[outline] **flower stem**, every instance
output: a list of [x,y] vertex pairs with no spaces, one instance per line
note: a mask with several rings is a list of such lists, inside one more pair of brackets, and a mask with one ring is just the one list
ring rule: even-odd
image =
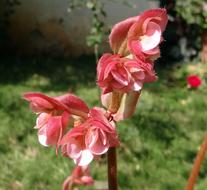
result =
[[110,147],[107,154],[108,160],[108,190],[118,190],[117,179],[117,168],[116,153],[116,149],[115,147],[111,147],[111,149]]
[[112,113],[116,113],[118,110],[120,106],[122,95],[123,97],[123,93],[117,92],[118,91],[113,91],[112,94],[111,103],[110,101],[109,111]]
[[192,169],[191,174],[189,177],[188,182],[186,186],[186,189],[184,190],[193,190],[194,188],[195,183],[199,173],[203,160],[204,160],[207,149],[207,134],[204,139],[203,143],[198,153]]
[[123,57],[127,55],[127,38],[121,45],[117,53],[122,56],[123,56]]

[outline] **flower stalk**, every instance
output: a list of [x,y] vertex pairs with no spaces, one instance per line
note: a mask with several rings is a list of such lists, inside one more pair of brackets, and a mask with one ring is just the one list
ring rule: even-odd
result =
[[185,190],[193,190],[198,176],[199,174],[200,169],[203,161],[205,157],[205,155],[207,151],[207,134],[204,139],[203,143],[200,149],[194,162],[194,164],[190,175],[186,186]]
[[38,114],[36,122],[36,127],[38,130],[38,138],[40,143],[44,146],[51,146],[56,145],[56,153],[60,147],[63,156],[71,158],[76,165],[75,169],[63,184],[63,190],[71,190],[77,185],[91,185],[94,181],[88,172],[88,166],[93,159],[107,153],[108,159],[108,190],[118,190],[117,173],[116,147],[120,145],[118,134],[116,128],[116,122],[129,118],[133,115],[144,83],[154,82],[157,78],[154,69],[154,65],[153,61],[160,56],[160,52],[159,45],[162,41],[162,33],[166,26],[168,18],[165,9],[153,9],[144,12],[134,17],[131,17],[118,23],[113,27],[109,37],[109,43],[114,54],[106,53],[98,60],[98,43],[95,47],[96,61],[98,62],[97,69],[97,83],[101,90],[100,96],[101,106],[97,107],[89,108],[83,100],[72,94],[68,93],[64,95],[56,97],[50,97],[41,93],[35,93],[33,92],[24,94],[24,99],[30,102],[30,106],[33,111]]
[[112,94],[111,103],[110,101],[109,111],[112,113],[116,113],[118,110],[120,106],[121,100],[122,95],[123,97],[123,93],[115,91],[113,91]]
[[107,154],[108,166],[108,190],[118,190],[117,179],[117,166],[116,153],[116,149],[115,147],[111,147],[111,149],[110,147]]

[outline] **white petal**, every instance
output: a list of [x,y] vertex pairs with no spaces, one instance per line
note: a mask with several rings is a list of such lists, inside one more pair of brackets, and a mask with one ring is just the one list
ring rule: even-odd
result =
[[46,143],[47,141],[47,137],[44,135],[38,135],[38,139],[41,145],[42,143],[42,145],[47,147],[50,146]]
[[134,82],[133,85],[133,90],[136,91],[140,91],[142,89],[143,83],[138,81],[136,82]]
[[80,165],[78,166],[83,166],[87,165],[92,161],[94,156],[93,155],[89,150],[85,149],[84,151],[83,149],[81,156],[77,159],[74,160],[75,164]]
[[155,22],[150,22],[148,25],[148,31],[149,33],[141,37],[141,46],[143,51],[147,51],[152,49],[156,47],[160,42],[161,38],[161,30],[158,24],[154,23]]

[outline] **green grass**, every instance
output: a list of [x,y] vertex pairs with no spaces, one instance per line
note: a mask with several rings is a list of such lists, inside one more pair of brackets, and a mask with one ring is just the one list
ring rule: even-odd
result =
[[[118,174],[120,190],[180,190],[184,189],[194,159],[197,151],[207,130],[207,91],[205,87],[195,90],[187,90],[185,80],[185,65],[183,68],[167,67],[158,70],[158,74],[161,78],[156,83],[145,85],[135,114],[132,118],[118,124],[118,129],[121,145],[118,150]],[[73,166],[72,160],[60,156],[56,157],[54,148],[45,148],[40,145],[37,140],[36,130],[32,128],[35,124],[35,115],[29,110],[28,105],[25,101],[21,99],[21,95],[27,91],[40,91],[52,96],[61,94],[67,91],[73,92],[81,97],[91,106],[99,105],[97,93],[99,93],[95,85],[95,65],[92,57],[82,57],[84,58],[65,60],[67,59],[31,58],[5,58],[1,60],[0,69],[0,161],[0,190],[56,190],[60,189],[62,183],[70,172]],[[106,181],[106,157],[99,161],[93,161],[91,169],[93,177],[99,181]],[[207,185],[207,161],[204,162],[199,178],[197,182],[196,190],[204,190]],[[89,187],[90,190],[94,188]]]

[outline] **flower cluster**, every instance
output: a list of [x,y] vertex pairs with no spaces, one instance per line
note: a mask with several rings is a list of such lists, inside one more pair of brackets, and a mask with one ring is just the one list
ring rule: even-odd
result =
[[115,122],[128,118],[133,115],[142,87],[145,82],[154,82],[157,78],[154,69],[154,60],[160,56],[159,44],[163,41],[162,35],[167,23],[167,15],[165,9],[153,9],[145,12],[137,16],[122,21],[114,26],[109,37],[110,45],[114,54],[107,53],[102,56],[99,61],[97,67],[97,83],[101,90],[101,100],[103,105],[106,109],[95,107],[90,109],[85,102],[78,97],[69,93],[62,96],[54,97],[50,97],[40,93],[25,93],[23,97],[30,102],[30,108],[37,114],[37,118],[35,128],[38,129],[38,138],[40,143],[44,146],[56,146],[56,154],[60,149],[63,156],[71,158],[77,166],[69,177],[64,181],[63,190],[71,190],[74,185],[89,184],[93,183],[93,179],[90,176],[88,166],[93,159],[106,153],[110,147],[117,147],[120,143],[117,135]]
[[38,138],[40,143],[44,146],[56,145],[57,150],[60,146],[64,156],[71,157],[78,166],[86,166],[93,160],[94,156],[98,156],[106,153],[109,147],[114,147],[119,145],[118,137],[115,129],[115,125],[113,121],[109,121],[106,116],[107,112],[103,109],[95,107],[91,109],[89,109],[85,102],[76,96],[71,94],[67,94],[62,96],[52,98],[40,93],[24,93],[24,98],[30,102],[30,106],[33,111],[38,114],[35,128],[39,129],[38,130]]
[[113,55],[109,54],[104,54],[100,59],[97,68],[98,85],[102,90],[102,104],[112,113],[115,120],[117,121],[125,119],[131,116],[134,112],[142,87],[145,82],[154,82],[157,78],[154,69],[154,62],[160,55],[159,45],[163,40],[162,33],[166,26],[168,19],[165,9],[153,9],[144,12],[138,16],[132,17],[120,22],[113,27],[109,37],[110,45],[114,53]]

